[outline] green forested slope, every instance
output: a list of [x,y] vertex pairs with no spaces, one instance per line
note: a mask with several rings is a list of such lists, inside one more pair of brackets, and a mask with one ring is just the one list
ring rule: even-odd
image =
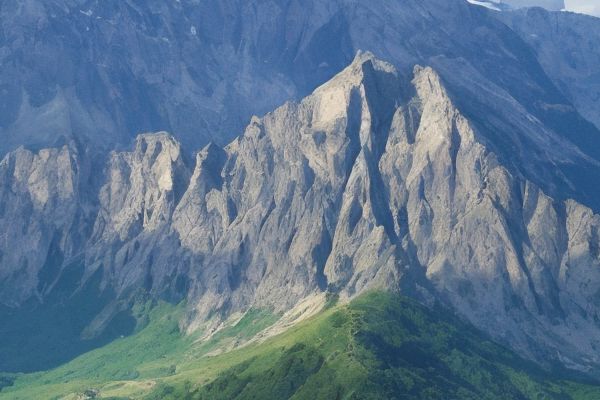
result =
[[179,335],[176,322],[177,309],[164,305],[153,310],[149,326],[133,336],[116,341],[50,372],[16,377],[14,384],[0,392],[0,399],[86,398],[82,394],[102,398],[193,399],[441,399],[600,399],[600,386],[588,381],[565,379],[565,373],[551,373],[523,360],[510,351],[490,341],[476,330],[440,309],[429,309],[403,297],[373,291],[347,305],[331,307],[315,317],[266,342],[211,356],[211,352],[244,335],[253,334],[274,321],[275,317],[265,312],[255,311],[208,343],[199,343]]

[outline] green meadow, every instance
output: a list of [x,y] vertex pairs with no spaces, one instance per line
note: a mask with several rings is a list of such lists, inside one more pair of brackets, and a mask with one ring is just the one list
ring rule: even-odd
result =
[[320,313],[261,343],[253,342],[229,351],[277,321],[278,317],[264,310],[251,310],[238,321],[207,340],[198,340],[199,335],[183,336],[178,323],[184,308],[164,303],[140,306],[139,315],[148,315],[148,321],[134,334],[87,353],[51,371],[31,374],[0,376],[0,399],[190,399],[308,399],[558,399],[600,399],[600,385],[581,379],[563,379],[570,374],[546,371],[491,341],[475,329],[440,308],[427,308],[407,298],[380,292],[370,292],[346,305],[337,305],[333,301]]

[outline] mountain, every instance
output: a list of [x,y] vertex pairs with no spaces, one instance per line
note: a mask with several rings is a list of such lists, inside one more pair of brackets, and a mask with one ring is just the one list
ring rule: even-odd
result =
[[[6,154],[0,164],[0,325],[0,372],[30,372],[50,369],[123,336],[135,335],[148,321],[149,310],[139,311],[140,298],[182,305],[176,328],[203,343],[212,339],[237,318],[257,309],[282,319],[280,331],[318,312],[333,295],[346,303],[373,289],[399,292],[430,306],[439,304],[491,338],[546,368],[561,365],[597,378],[599,362],[600,218],[600,134],[593,65],[599,50],[592,42],[572,54],[563,47],[600,28],[598,18],[535,9],[498,13],[457,0],[406,0],[399,2],[248,2],[223,1],[211,6],[195,2],[102,2],[30,0],[0,7],[7,101],[2,109]],[[158,130],[165,126],[175,133],[142,133],[128,149],[124,146],[139,129]],[[65,60],[60,67],[39,62],[52,53]],[[90,38],[78,39],[85,28],[90,27]],[[554,41],[555,29],[566,30]]]
[[[371,5],[356,0],[320,2],[315,1],[279,0],[264,4],[258,1],[222,0],[211,5],[189,0],[166,2],[153,0],[142,3],[133,1],[63,0],[29,0],[2,4],[0,11],[0,59],[3,69],[0,85],[3,94],[0,107],[1,154],[23,145],[35,148],[60,146],[74,139],[104,154],[116,148],[124,149],[139,132],[167,130],[173,132],[190,153],[212,141],[223,146],[234,138],[253,114],[262,115],[289,99],[301,99],[349,64],[357,50],[366,49],[406,70],[418,63],[429,65],[432,57],[464,58],[496,82],[510,83],[509,76],[528,70],[523,64],[531,63],[530,51],[513,32],[492,20],[485,12],[461,0],[420,2],[415,0]],[[516,58],[504,57],[499,48],[508,49]],[[547,84],[537,81],[542,74],[537,70],[533,79],[537,86]],[[395,28],[380,30],[378,26],[391,26]]]
[[[137,289],[175,299],[187,298],[190,308],[184,324],[187,330],[214,329],[230,315],[255,307],[284,312],[311,298],[318,302],[323,291],[333,291],[346,300],[370,288],[401,289],[427,302],[439,297],[479,328],[539,361],[558,359],[576,368],[595,368],[594,348],[598,339],[596,293],[598,289],[598,217],[591,209],[571,200],[553,199],[525,176],[542,173],[534,151],[520,171],[503,165],[505,155],[492,152],[497,132],[469,120],[454,103],[440,76],[432,68],[416,66],[411,77],[402,76],[393,66],[362,52],[349,67],[300,103],[289,103],[262,118],[254,118],[244,134],[223,149],[211,144],[199,153],[192,173],[176,140],[165,134],[139,136],[133,152],[113,153],[106,167],[106,181],[99,190],[99,207],[82,257],[75,293],[100,273],[99,289],[115,291],[113,296],[83,329],[81,337],[92,338],[103,331]],[[502,110],[521,135],[502,137],[510,146],[543,150],[544,162],[554,162],[557,171],[561,165],[595,163],[574,145],[539,124],[514,103]],[[48,247],[47,263],[25,280],[20,265],[9,276],[21,285],[20,294],[52,292],[51,288],[73,277],[59,266],[68,257],[70,224],[63,225],[64,238],[40,237]],[[68,222],[75,220],[81,207],[53,208],[48,198],[48,181],[42,181],[40,191],[27,192],[9,217],[21,215],[36,207],[61,215]],[[72,186],[55,177],[48,178],[57,185],[52,196],[70,198]],[[71,166],[70,159],[55,150],[56,164]],[[15,168],[8,176],[24,175],[29,183],[37,180]],[[2,164],[22,165],[11,161],[12,153]],[[58,177],[73,177],[59,169]],[[23,256],[36,253],[23,247]],[[55,218],[39,218],[43,221],[61,221]]]
[[599,99],[597,95],[600,78],[596,66],[599,61],[598,43],[596,39],[600,38],[600,25],[597,18],[584,16],[571,13],[551,13],[538,9],[530,9],[501,14],[497,16],[519,34],[535,51],[546,72],[577,108],[580,114],[597,126],[600,126]]

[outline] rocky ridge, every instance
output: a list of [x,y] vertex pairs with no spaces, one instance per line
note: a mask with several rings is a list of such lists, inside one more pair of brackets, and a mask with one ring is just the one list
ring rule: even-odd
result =
[[82,177],[89,173],[86,169],[87,162],[83,160],[74,146],[65,146],[61,148],[39,150],[35,153],[21,148],[7,155],[0,163],[0,220],[2,224],[0,283],[1,282],[0,298],[3,304],[16,306],[33,296],[41,299],[58,277],[62,263],[79,253],[85,244],[85,237],[88,235],[85,222],[90,213],[89,206],[81,189]]
[[[184,326],[188,329],[214,329],[228,316],[256,307],[283,313],[309,297],[333,291],[346,300],[372,287],[400,290],[426,301],[441,300],[485,332],[540,362],[559,361],[574,368],[595,372],[598,364],[600,267],[600,217],[584,204],[554,195],[566,177],[558,173],[545,188],[535,182],[546,169],[534,157],[556,166],[553,172],[573,163],[596,168],[596,161],[527,113],[516,101],[506,96],[503,112],[511,116],[509,125],[485,124],[464,113],[458,96],[449,87],[460,88],[456,81],[449,84],[433,68],[416,66],[409,75],[367,53],[360,53],[349,67],[299,103],[290,102],[261,118],[254,117],[243,134],[224,148],[210,144],[197,154],[194,168],[173,138],[165,133],[139,135],[133,151],[110,155],[96,201],[88,199],[82,189],[90,173],[78,152],[68,146],[36,152],[21,150],[8,154],[0,165],[2,210],[2,272],[6,282],[15,282],[21,297],[5,289],[4,304],[13,306],[32,297],[42,299],[71,263],[80,262],[84,269],[79,287],[100,271],[104,288],[117,294],[88,326],[84,337],[101,330],[139,288],[160,297],[188,300],[189,310]],[[503,128],[511,149],[526,143],[551,143],[537,152],[512,155],[495,151],[502,143],[491,127]],[[476,92],[491,84],[474,78]],[[14,226],[28,227],[26,231],[11,231]],[[521,133],[512,137],[507,126]],[[561,152],[552,152],[558,142]]]

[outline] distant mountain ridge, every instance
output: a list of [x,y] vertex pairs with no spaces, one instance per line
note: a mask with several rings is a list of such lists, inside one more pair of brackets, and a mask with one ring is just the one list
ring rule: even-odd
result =
[[[4,67],[0,85],[3,94],[0,107],[1,154],[23,145],[34,148],[59,146],[74,140],[105,154],[114,148],[125,149],[139,132],[172,131],[186,148],[197,150],[211,141],[224,145],[234,138],[253,114],[264,114],[290,98],[299,100],[349,64],[358,49],[368,49],[404,68],[438,55],[449,55],[448,46],[479,68],[473,57],[478,51],[474,40],[485,40],[484,30],[461,29],[456,23],[457,18],[470,21],[467,26],[480,25],[490,27],[490,19],[461,0],[416,2],[412,0],[380,8],[397,17],[399,32],[385,31],[385,47],[380,32],[357,29],[370,22],[360,19],[371,13],[381,24],[394,24],[380,12],[355,0],[343,2],[300,2],[296,0],[276,0],[268,6],[236,0],[224,0],[207,5],[188,0],[166,3],[154,0],[148,2],[80,0],[29,0],[4,4],[0,12],[0,61]],[[432,29],[421,35],[421,30],[437,24],[445,30]]]
[[566,8],[564,0],[466,0],[472,4],[479,5],[498,11],[505,11],[522,8],[533,7],[542,7],[551,11],[561,11]]

